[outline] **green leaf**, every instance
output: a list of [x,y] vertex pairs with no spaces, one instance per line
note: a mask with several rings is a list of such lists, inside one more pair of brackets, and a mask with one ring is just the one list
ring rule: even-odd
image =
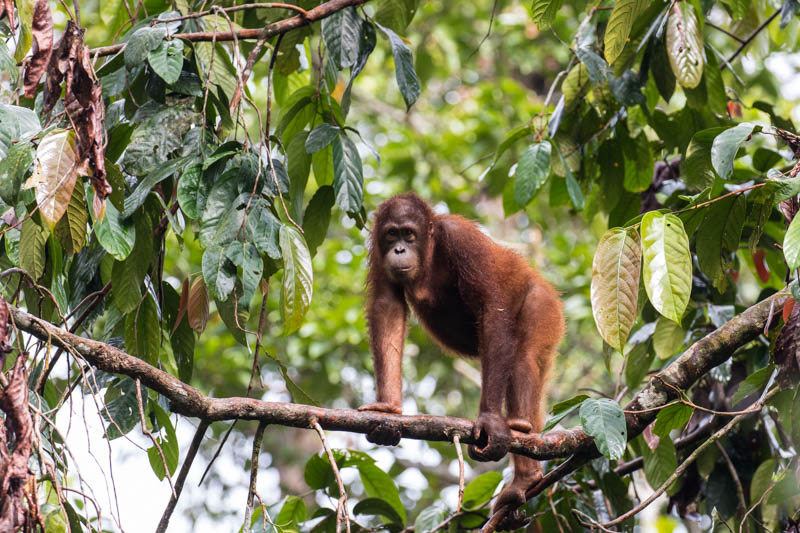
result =
[[290,181],[290,211],[295,221],[302,224],[304,195],[307,184],[311,167],[311,156],[305,151],[305,144],[309,133],[304,130],[297,133],[292,139],[287,147],[287,171]]
[[414,16],[417,10],[418,0],[379,0],[376,5],[375,20],[379,23],[391,29],[401,35],[407,28]]
[[464,507],[468,509],[474,509],[479,507],[490,500],[494,493],[497,487],[502,481],[502,475],[498,472],[485,472],[473,480],[464,488],[463,501]]
[[517,204],[523,207],[527,205],[547,180],[550,173],[550,164],[551,146],[548,140],[530,145],[520,158],[514,178],[514,197]]
[[236,175],[230,175],[215,183],[208,197],[205,210],[202,217],[198,234],[198,240],[202,246],[207,247],[214,245],[223,246],[233,241],[237,236],[245,220],[245,208],[251,195],[250,191],[238,194],[238,180]]
[[[176,152],[186,147],[183,143],[184,134],[195,124],[201,120],[202,115],[182,106],[172,105],[150,116],[135,128],[125,149],[122,161],[122,166],[127,173],[140,176],[156,171]],[[144,105],[140,110],[153,109]]]
[[608,21],[605,33],[604,42],[604,49],[605,57],[609,64],[613,64],[615,60],[619,57],[627,41],[636,18],[647,6],[648,2],[641,0],[617,0]]
[[[138,408],[138,402],[135,390],[135,381],[128,377],[123,377],[119,382],[109,387],[105,397],[106,401],[105,408],[100,409],[101,416],[108,421],[113,418],[114,424],[109,424],[105,429],[108,440],[113,440],[129,432],[140,423]],[[143,409],[147,408],[148,398],[146,389],[142,386],[142,397]]]
[[365,498],[356,504],[353,509],[353,514],[358,515],[375,515],[385,517],[389,523],[397,523],[402,524],[404,521],[391,504],[384,500],[379,498]]
[[141,178],[137,186],[125,199],[122,217],[126,219],[129,217],[143,204],[152,188],[157,184],[171,176],[176,172],[185,167],[193,160],[193,156],[187,156],[171,160],[165,164],[161,165]]
[[769,458],[762,462],[758,467],[753,475],[750,488],[750,502],[758,502],[763,496],[772,481],[773,473],[777,464],[776,458]]
[[397,83],[408,110],[415,103],[421,92],[419,79],[413,65],[413,57],[410,50],[403,40],[392,30],[379,24],[376,25],[386,34],[390,41],[395,65],[395,70]]
[[589,395],[581,394],[569,399],[555,404],[552,408],[552,416],[549,418],[542,431],[543,433],[555,427],[557,424],[571,413],[585,400],[589,398]]
[[733,172],[733,162],[740,147],[745,141],[749,139],[755,127],[753,123],[740,123],[734,127],[721,132],[714,140],[711,149],[711,162],[714,169],[721,178],[725,179],[729,179]]
[[332,153],[332,146],[329,145],[324,149],[314,153],[312,156],[312,167],[316,183],[320,187],[327,185],[332,185],[334,182],[334,173]]
[[303,86],[290,95],[285,104],[282,108],[275,134],[283,139],[287,142],[299,131],[303,130],[315,114],[314,106],[310,105],[315,98],[316,92],[315,87],[309,86]]
[[672,430],[681,429],[686,425],[694,412],[693,408],[687,405],[681,403],[677,403],[663,408],[659,411],[652,429],[652,433],[664,439],[669,439],[669,434]]
[[373,463],[369,462],[359,462],[356,465],[367,496],[382,499],[391,505],[404,522],[406,517],[404,505],[401,502],[398,490],[392,478]]
[[434,503],[420,512],[417,517],[414,526],[415,533],[424,533],[433,531],[447,516],[449,511],[445,505],[440,501],[435,501]]
[[789,226],[784,237],[783,246],[783,251],[788,265],[791,270],[794,270],[800,267],[800,217],[795,216]]
[[562,5],[564,0],[533,0],[531,7],[531,16],[532,22],[541,28],[542,27],[550,25],[554,19],[556,14]]
[[612,228],[603,235],[596,250],[592,266],[591,301],[594,320],[600,334],[607,343],[618,351],[622,352],[629,335],[632,326],[636,319],[638,308],[638,295],[642,253],[640,237],[634,229]]
[[295,526],[296,528],[301,523],[305,521],[307,514],[305,502],[300,498],[289,495],[286,499],[280,511],[274,520],[275,524],[283,528]]
[[136,30],[127,42],[123,52],[126,68],[130,71],[142,65],[148,57],[151,51],[156,50],[162,43],[166,35],[167,29],[163,26],[145,26]]
[[246,240],[252,242],[261,254],[265,254],[272,259],[277,260],[281,259],[281,251],[278,242],[279,229],[281,225],[279,220],[273,215],[266,200],[259,198],[254,201],[248,210],[244,223],[244,232]]
[[767,366],[749,375],[744,381],[740,382],[737,390],[732,399],[732,405],[736,405],[748,396],[761,390],[772,375],[775,369],[775,365],[767,365]]
[[320,490],[325,488],[335,481],[334,475],[327,457],[323,458],[320,454],[315,454],[310,457],[305,466],[304,473],[304,480],[309,487],[314,490]]
[[663,317],[659,317],[657,321],[655,330],[653,336],[653,345],[656,355],[661,359],[666,359],[677,353],[682,346],[685,337],[685,333],[681,326],[673,321]]
[[183,65],[183,55],[184,45],[182,40],[178,39],[174,39],[167,41],[161,41],[158,47],[152,50],[148,53],[147,60],[154,72],[164,80],[168,84],[173,84],[178,81]]
[[250,302],[261,280],[263,272],[263,263],[255,246],[250,243],[243,243],[239,241],[234,241],[228,245],[225,254],[233,264],[242,269],[242,276],[241,276],[243,291],[241,298],[244,302]]
[[679,324],[684,311],[688,303],[691,290],[691,280],[692,266],[688,238],[685,233],[681,220],[674,215],[652,211],[645,214],[641,224],[644,266],[643,270],[645,287],[650,301],[658,312]]
[[205,198],[198,200],[198,195],[201,194],[201,184],[203,173],[201,163],[195,163],[186,167],[179,181],[178,186],[177,198],[182,211],[189,218],[196,219],[200,217],[205,206]]
[[29,170],[34,159],[34,152],[30,143],[26,142],[12,143],[8,150],[8,154],[0,160],[0,199],[10,206],[16,203],[26,172]]
[[5,158],[13,141],[27,141],[41,131],[41,125],[38,116],[34,110],[18,106],[0,103],[0,158]]
[[303,227],[305,239],[312,257],[316,254],[316,250],[322,243],[326,237],[331,217],[331,210],[335,202],[335,194],[333,188],[329,186],[322,186],[317,190],[307,206],[303,219]]
[[147,451],[149,461],[154,472],[161,481],[165,478],[164,465],[165,462],[171,476],[174,475],[177,468],[179,457],[179,444],[176,433],[168,414],[164,410],[157,402],[149,402],[151,413],[154,413],[160,429],[165,431],[165,435],[157,436],[157,440],[164,456],[164,461],[155,446],[151,447]]
[[743,195],[736,195],[721,200],[715,203],[708,209],[704,221],[699,227],[696,239],[696,251],[699,267],[712,281],[714,286],[721,292],[725,291],[728,281],[726,271],[734,265],[733,255],[738,248],[747,211],[746,200]]
[[[215,303],[220,317],[223,321],[229,331],[237,342],[244,346],[248,346],[247,339],[244,329],[247,325],[249,317],[249,308],[247,303],[237,297],[243,292],[241,283],[237,278],[234,283],[234,287],[226,300],[215,299]],[[233,268],[235,273],[235,266]]]
[[709,109],[714,113],[721,116],[725,116],[727,109],[727,96],[721,70],[719,69],[719,65],[714,51],[709,45],[705,45],[706,66],[705,71],[707,96]]
[[305,143],[305,149],[308,154],[313,154],[321,150],[330,144],[338,135],[341,130],[339,127],[329,123],[322,123],[311,131]]
[[656,449],[651,451],[648,446],[643,446],[643,458],[645,477],[652,488],[659,488],[676,470],[678,465],[675,447],[672,441],[668,438],[661,438]]
[[222,301],[226,300],[233,290],[236,279],[236,267],[224,253],[224,249],[217,245],[213,245],[204,251],[202,259],[202,270],[204,278],[210,294],[214,298]]
[[650,346],[650,342],[643,342],[636,345],[627,355],[627,360],[625,364],[625,384],[632,390],[637,388],[650,370],[653,361],[655,357],[655,352]]
[[126,315],[125,328],[125,341],[126,351],[154,366],[158,365],[161,340],[161,331],[157,307],[149,292],[136,310]]
[[280,228],[279,241],[284,263],[284,272],[281,296],[284,321],[284,334],[289,334],[297,330],[302,323],[311,301],[313,286],[313,274],[310,255],[304,239],[295,229],[283,224]]
[[322,36],[326,47],[331,55],[335,65],[339,68],[351,68],[356,62],[359,50],[359,38],[361,26],[361,21],[354,7],[345,7],[322,20]]
[[[117,260],[121,261],[128,257],[134,246],[136,234],[135,226],[132,221],[128,222],[123,221],[122,217],[112,202],[107,202],[104,217],[100,222],[94,221],[94,230],[99,242],[106,251]],[[90,210],[90,214],[93,214],[93,210]]]
[[360,211],[363,200],[363,185],[362,162],[356,146],[345,134],[334,139],[332,147],[333,151],[334,183],[337,204],[344,210],[351,213]]
[[689,188],[696,191],[702,190],[713,185],[715,177],[711,161],[711,149],[714,139],[721,133],[727,129],[727,127],[715,127],[699,131],[694,134],[686,150],[684,157],[681,162],[681,174]]
[[45,230],[31,218],[28,218],[23,221],[20,231],[19,262],[20,267],[24,270],[35,280],[39,280],[43,275],[45,268],[45,247],[47,239],[47,234]]
[[583,402],[580,409],[581,423],[586,433],[593,437],[598,450],[606,457],[612,460],[620,459],[624,451],[627,443],[627,429],[624,415],[620,406],[610,399],[602,398],[600,399],[588,399]]
[[170,343],[176,362],[178,369],[178,378],[185,383],[189,383],[193,374],[194,356],[194,352],[196,340],[194,331],[189,322],[188,317],[184,317],[170,337]]
[[625,189],[632,192],[638,192],[646,190],[651,184],[653,179],[654,165],[653,156],[649,144],[645,135],[640,135],[635,138],[627,142],[622,142],[623,152],[625,157],[624,184]]
[[672,70],[678,83],[685,88],[695,88],[700,84],[702,77],[704,64],[703,53],[703,41],[701,29],[692,2],[679,2],[671,9],[666,26],[666,48]]

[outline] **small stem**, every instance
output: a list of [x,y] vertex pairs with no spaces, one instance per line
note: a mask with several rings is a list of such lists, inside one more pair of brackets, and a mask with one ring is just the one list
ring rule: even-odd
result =
[[344,520],[347,533],[350,533],[350,520],[346,505],[347,497],[337,464],[332,452],[328,446],[325,436],[324,431],[317,420],[315,419],[312,424],[313,429],[315,429],[320,438],[323,448],[326,453],[337,483],[340,494],[337,507],[337,515],[336,532],[340,532],[341,520]]
[[464,490],[464,462],[463,453],[461,447],[459,435],[453,435],[453,442],[455,446],[458,458],[459,470],[459,485],[458,498],[456,512],[460,512],[462,507]]
[[250,473],[250,480],[248,492],[247,503],[243,527],[243,531],[247,533],[251,531],[251,520],[254,497],[256,490],[256,485],[259,461],[260,452],[263,440],[263,436],[267,423],[263,421],[260,421],[253,440]]

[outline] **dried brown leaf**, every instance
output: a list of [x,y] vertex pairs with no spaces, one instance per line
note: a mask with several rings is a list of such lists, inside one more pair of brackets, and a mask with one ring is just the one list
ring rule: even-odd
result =
[[24,77],[24,93],[26,97],[34,97],[40,80],[44,73],[49,63],[53,48],[53,20],[48,0],[37,0],[34,10],[32,25],[33,42],[32,47],[32,56],[26,67]]
[[15,7],[14,0],[0,0],[0,19],[5,14],[8,18],[9,27],[13,30],[15,27]]
[[189,323],[193,330],[200,333],[205,329],[208,320],[209,310],[209,294],[202,276],[198,276],[192,283],[189,290],[188,303],[188,311]]
[[0,296],[0,354],[6,354],[12,351],[12,347],[8,344],[9,332],[8,328],[10,311],[7,302]]

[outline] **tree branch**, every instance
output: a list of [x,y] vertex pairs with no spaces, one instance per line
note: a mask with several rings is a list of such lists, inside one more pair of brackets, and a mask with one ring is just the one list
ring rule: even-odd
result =
[[[299,15],[273,23],[263,28],[247,28],[236,31],[220,32],[199,32],[174,34],[170,38],[181,39],[194,42],[201,41],[231,41],[235,39],[246,40],[270,38],[276,35],[285,33],[323,19],[347,7],[361,5],[370,0],[331,0],[308,11],[303,15]],[[125,49],[126,43],[122,43],[115,45],[95,48],[90,51],[91,57],[101,57],[115,54]]]

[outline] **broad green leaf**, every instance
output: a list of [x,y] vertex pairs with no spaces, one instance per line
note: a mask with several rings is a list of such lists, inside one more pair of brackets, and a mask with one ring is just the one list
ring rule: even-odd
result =
[[651,347],[649,342],[642,342],[635,345],[626,355],[625,372],[625,384],[632,390],[638,388],[644,378],[650,370],[655,356],[655,352]]
[[88,217],[84,195],[83,187],[79,185],[73,188],[73,192],[65,214],[59,221],[54,228],[54,232],[66,255],[73,255],[82,249],[86,240]]
[[303,499],[289,495],[286,499],[274,521],[275,524],[283,528],[294,526],[296,527],[306,520],[306,506]]
[[242,273],[241,277],[243,289],[242,301],[246,302],[250,302],[261,280],[263,272],[263,263],[255,246],[250,243],[243,243],[239,241],[234,241],[228,245],[225,254],[236,266],[242,269]]
[[638,294],[642,254],[640,237],[634,229],[611,228],[601,239],[596,250],[592,266],[591,301],[595,323],[603,339],[611,346],[621,352],[626,344],[631,328],[636,319],[638,308]]
[[236,176],[231,176],[215,183],[208,197],[205,210],[202,217],[198,237],[200,244],[205,247],[214,245],[223,246],[235,240],[244,222],[245,216],[245,208],[250,196],[249,192],[238,194],[237,181]]
[[694,5],[690,2],[677,2],[671,10],[666,25],[666,47],[672,70],[678,83],[683,87],[692,89],[698,86],[702,78],[704,65],[702,32],[694,9]]
[[747,211],[746,200],[743,195],[736,195],[721,200],[713,204],[708,209],[703,223],[699,226],[696,239],[696,251],[699,267],[712,281],[714,286],[722,293],[726,290],[728,281],[726,272],[734,265],[733,255],[738,248]]
[[[178,376],[180,380],[186,383],[190,382],[193,373],[194,355],[194,350],[196,341],[194,331],[190,323],[191,317],[188,319],[184,318],[179,324],[170,337],[170,343],[176,362],[178,369]],[[206,292],[205,308],[206,310],[206,318],[208,311],[208,297]],[[197,279],[202,282],[202,277]]]
[[125,328],[125,341],[126,351],[154,366],[158,365],[161,339],[161,331],[157,307],[150,294],[148,293],[136,310],[126,315]]
[[0,160],[0,199],[8,205],[15,205],[26,173],[34,160],[34,152],[30,143],[26,142],[20,142],[18,143],[12,143],[8,150],[8,154]]
[[[220,317],[236,341],[244,346],[248,346],[247,338],[244,329],[246,328],[249,317],[249,309],[247,303],[237,297],[243,292],[241,282],[235,278],[233,289],[226,300],[215,299],[215,304]],[[235,275],[235,267],[232,267],[234,272]]]
[[290,212],[295,221],[302,224],[304,195],[308,180],[311,167],[311,156],[305,151],[305,144],[309,133],[304,130],[297,133],[290,142],[287,148],[287,171],[290,181]]
[[374,17],[377,22],[391,29],[398,34],[403,34],[416,13],[418,4],[418,0],[378,0]]
[[361,21],[354,7],[346,7],[337,11],[322,21],[322,36],[326,47],[331,55],[335,65],[339,68],[349,68],[354,65],[358,56]]
[[322,186],[315,193],[309,202],[303,218],[303,227],[305,239],[312,257],[316,254],[317,248],[323,243],[327,233],[331,217],[331,210],[335,202],[335,194],[333,188],[329,186]]
[[523,207],[527,205],[547,180],[550,173],[550,164],[551,146],[548,140],[530,145],[520,158],[514,178],[514,197],[517,204]]
[[360,462],[355,465],[358,468],[361,480],[364,486],[364,490],[367,496],[382,499],[391,505],[404,522],[406,517],[405,509],[400,499],[398,490],[392,478],[373,463],[369,462]]
[[498,472],[487,472],[482,474],[469,483],[464,489],[463,498],[463,506],[468,509],[478,508],[491,499],[497,487],[502,481],[502,475]]
[[121,261],[127,258],[134,246],[136,234],[135,227],[133,221],[127,222],[122,219],[121,215],[112,202],[107,202],[104,216],[100,222],[94,221],[94,228],[95,234],[103,248],[117,260]]
[[145,26],[136,30],[127,42],[123,52],[126,68],[130,71],[142,65],[148,58],[149,53],[159,47],[163,41],[166,35],[167,29],[163,26]]
[[581,394],[574,397],[556,404],[551,408],[552,416],[547,421],[542,431],[543,433],[554,427],[562,420],[571,413],[585,400],[589,398],[589,395]]
[[312,167],[315,180],[318,186],[332,185],[334,182],[334,171],[332,153],[332,146],[329,145],[324,149],[314,153],[312,156]]
[[690,189],[697,191],[702,190],[713,185],[715,176],[711,160],[711,149],[715,138],[728,127],[715,127],[699,131],[693,135],[681,163],[681,175]]
[[330,144],[338,135],[340,131],[340,128],[330,123],[322,123],[311,131],[306,140],[305,145],[305,149],[308,154],[313,154],[321,150]]
[[617,0],[608,21],[605,33],[604,42],[604,49],[605,57],[609,64],[613,64],[615,60],[619,57],[627,41],[636,18],[649,4],[644,0]]
[[676,353],[682,347],[685,333],[681,326],[673,321],[663,317],[659,317],[657,321],[652,340],[655,353],[660,359],[667,359]]
[[154,186],[183,168],[193,160],[193,156],[187,156],[172,160],[154,169],[140,180],[136,187],[125,199],[122,217],[127,219],[143,204],[147,196]]
[[676,403],[660,410],[657,416],[652,430],[653,434],[665,439],[669,438],[669,434],[672,430],[681,429],[687,424],[693,413],[693,408],[687,405],[680,403]]
[[541,28],[542,27],[550,25],[554,19],[556,14],[562,5],[564,0],[533,0],[531,7],[531,18],[532,22]]
[[624,415],[620,406],[615,402],[606,398],[585,400],[581,405],[580,412],[581,423],[585,432],[593,437],[598,450],[606,457],[612,460],[619,459],[625,450],[627,442],[627,429]]
[[125,261],[116,261],[112,269],[112,277],[113,281],[112,292],[115,304],[124,313],[128,313],[136,309],[141,300],[141,287],[152,260],[153,252],[153,228],[149,217],[145,214],[135,218],[136,234],[134,249]]
[[748,396],[759,391],[765,386],[775,370],[775,366],[771,365],[767,365],[767,366],[749,375],[744,381],[740,382],[737,390],[732,399],[732,405],[736,405]]
[[33,173],[23,188],[35,188],[37,202],[42,217],[52,229],[65,212],[70,201],[79,170],[77,157],[76,138],[75,132],[71,130],[54,130],[47,134],[41,141],[37,149]]
[[385,517],[389,523],[397,523],[402,524],[403,520],[391,504],[380,498],[365,498],[357,503],[353,509],[353,515],[375,515]]
[[[212,48],[212,43],[206,42],[194,42],[192,45],[195,51],[195,57],[197,64],[197,68],[203,80],[213,84],[224,94],[225,98],[230,99],[234,94],[237,84],[236,72],[227,53],[224,48],[220,43],[216,43],[216,47]],[[230,31],[226,22],[224,31]]]
[[19,263],[20,267],[24,270],[35,280],[41,278],[45,269],[45,247],[47,239],[47,231],[35,222],[33,218],[28,218],[22,222],[20,232]]
[[355,144],[344,134],[333,140],[332,147],[333,151],[334,183],[337,205],[347,212],[357,212],[361,210],[363,199],[363,185],[362,162]]
[[203,174],[201,164],[196,163],[186,167],[182,175],[178,184],[178,188],[177,197],[182,211],[189,218],[196,219],[200,217],[205,207],[205,198],[198,202],[198,196],[201,192],[201,185]]
[[651,487],[655,489],[661,486],[675,471],[678,465],[675,447],[672,441],[668,438],[661,438],[656,449],[651,451],[648,446],[643,446],[643,456],[644,470],[646,478]]
[[414,526],[415,533],[425,533],[433,531],[447,516],[450,513],[442,501],[435,501],[434,503],[420,512],[417,517]]
[[147,56],[147,60],[154,72],[164,80],[168,84],[173,84],[178,81],[183,65],[183,52],[184,48],[183,41],[179,39],[174,39],[167,41],[162,41],[157,48],[150,50]]
[[572,109],[573,105],[579,101],[587,92],[591,84],[591,82],[588,70],[584,63],[579,63],[571,68],[562,85],[562,90],[567,108]]
[[789,226],[786,232],[783,243],[783,251],[788,265],[791,270],[794,270],[800,267],[800,217],[795,216]]
[[5,158],[13,141],[27,141],[41,131],[41,126],[38,116],[34,110],[18,106],[0,103],[0,158]]
[[[355,79],[364,68],[369,57],[375,48],[377,41],[375,26],[370,20],[361,20],[361,27],[359,39],[359,50],[357,59],[350,72],[350,78],[340,100],[342,113],[343,118],[347,116],[350,107],[351,93],[352,86]],[[409,2],[416,3],[417,0],[387,0],[390,2]]]
[[729,179],[733,172],[733,162],[739,149],[744,142],[749,139],[755,127],[753,123],[740,123],[734,127],[721,132],[714,140],[711,149],[711,162],[714,169],[721,178],[725,179]]
[[709,109],[714,113],[721,116],[725,116],[727,109],[727,96],[723,79],[715,53],[709,45],[705,45],[706,66],[705,71],[707,97]]
[[645,214],[641,224],[643,251],[643,266],[644,284],[650,301],[658,312],[679,324],[691,292],[691,280],[692,266],[688,240],[681,221],[677,216],[669,214],[665,215],[655,210]]
[[278,238],[280,226],[280,221],[274,216],[270,210],[268,202],[262,198],[253,201],[248,210],[244,223],[244,234],[246,240],[253,243],[261,254],[265,254],[271,258],[277,260],[281,258],[281,251],[278,242]]
[[417,74],[414,68],[413,58],[410,49],[406,44],[395,32],[388,28],[378,24],[378,27],[386,34],[390,41],[395,65],[395,70],[397,83],[406,105],[407,110],[415,103],[421,91],[420,84]]
[[757,502],[761,499],[771,483],[777,462],[775,458],[769,458],[762,462],[758,467],[753,475],[750,488],[750,502]]
[[304,472],[304,480],[308,486],[314,490],[320,490],[325,488],[331,484],[332,481],[335,485],[334,475],[327,457],[323,457],[319,454],[314,454],[308,460],[305,465]]
[[310,254],[302,236],[295,229],[283,224],[280,228],[279,239],[281,251],[284,261],[284,272],[281,296],[284,321],[284,334],[289,334],[297,330],[302,323],[311,301],[313,286],[313,274]]
[[237,273],[236,267],[226,255],[223,248],[217,245],[212,245],[203,252],[202,263],[202,270],[206,285],[210,294],[214,299],[223,301],[227,300],[234,288]]
[[286,143],[299,131],[303,130],[314,115],[315,109],[311,104],[315,97],[315,87],[309,86],[303,86],[289,96],[286,103],[281,109],[278,125],[275,131],[275,135],[282,137]]
[[646,136],[642,134],[629,141],[622,143],[623,151],[625,157],[624,178],[624,186],[626,190],[633,192],[640,192],[645,190],[649,187],[653,180],[654,165],[653,156],[648,142]]
[[155,446],[148,449],[148,456],[151,466],[158,477],[163,480],[165,476],[164,469],[164,462],[166,462],[167,467],[171,476],[174,475],[177,468],[179,456],[179,444],[176,433],[169,416],[157,402],[150,402],[151,416],[154,412],[159,428],[165,432],[157,437],[160,446],[164,457],[163,461]]
[[156,171],[167,161],[171,155],[185,147],[183,140],[185,134],[202,118],[200,114],[181,106],[170,106],[150,116],[136,127],[124,152],[122,160],[122,166],[127,173],[139,176],[143,176]]
[[[135,390],[135,381],[128,377],[123,377],[119,382],[110,387],[106,394],[106,406],[100,410],[101,416],[106,420],[113,419],[115,423],[107,425],[105,429],[108,440],[113,440],[129,432],[140,423],[138,408],[138,401]],[[142,388],[143,409],[147,408],[148,398],[146,389]],[[110,395],[113,399],[109,400]]]
[[585,46],[581,46],[576,49],[576,55],[581,62],[586,66],[591,82],[597,85],[601,85],[606,82],[611,74],[608,64],[604,59],[595,53],[589,48]]

